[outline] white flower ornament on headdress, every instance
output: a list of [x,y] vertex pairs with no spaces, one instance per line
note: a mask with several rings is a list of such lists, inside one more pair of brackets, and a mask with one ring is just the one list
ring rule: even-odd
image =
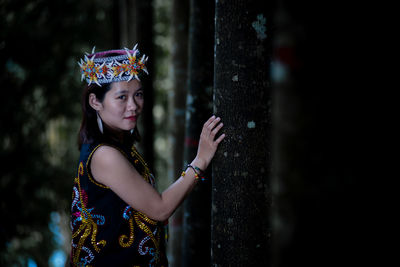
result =
[[[85,55],[84,60],[82,59],[78,63],[81,70],[81,78],[86,80],[88,84],[95,83],[101,87],[101,84],[122,81],[129,81],[133,79],[136,79],[140,81],[139,76],[142,72],[149,74],[145,65],[148,59],[144,54],[138,61],[139,52],[136,44],[131,51],[126,48],[122,50],[111,50],[102,52],[94,53],[95,46],[90,55]],[[112,56],[107,56],[111,54],[115,54]]]

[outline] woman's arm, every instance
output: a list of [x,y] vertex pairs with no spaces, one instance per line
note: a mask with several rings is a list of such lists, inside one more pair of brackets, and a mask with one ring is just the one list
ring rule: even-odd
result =
[[[159,221],[163,221],[169,218],[185,197],[192,189],[196,182],[194,172],[190,167],[186,171],[186,175],[180,178],[160,195],[149,183],[145,181],[137,171],[121,153],[115,148],[108,146],[102,146],[94,152],[91,162],[91,170],[95,180],[109,187],[122,199],[132,207],[137,210],[145,214],[152,219]],[[213,116],[204,124],[199,143],[197,155],[192,164],[204,170],[206,169],[214,155],[218,145],[226,135],[222,135],[214,141],[215,136],[222,126],[222,123],[217,123],[221,120]]]

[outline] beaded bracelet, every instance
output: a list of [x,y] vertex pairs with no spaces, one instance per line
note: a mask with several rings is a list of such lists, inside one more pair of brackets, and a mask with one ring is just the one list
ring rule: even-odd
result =
[[[199,178],[198,174],[196,172],[195,174],[195,180],[196,182]],[[181,175],[183,178],[186,174],[186,172],[184,171],[182,171]]]
[[[202,181],[205,181],[205,177],[202,175],[200,174],[204,172],[199,168],[197,166],[193,166],[190,164],[188,164],[187,167],[188,168],[194,169],[193,170],[195,174],[195,180],[198,180],[200,177]],[[184,170],[181,175],[183,177],[184,177],[186,173]]]

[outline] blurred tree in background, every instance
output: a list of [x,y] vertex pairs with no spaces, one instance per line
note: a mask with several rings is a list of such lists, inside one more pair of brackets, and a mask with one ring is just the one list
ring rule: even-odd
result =
[[[203,124],[212,115],[214,68],[214,16],[215,2],[211,0],[190,0],[190,10],[188,52],[189,57],[188,64],[188,74],[186,105],[185,119],[184,166],[188,164],[196,157],[199,140]],[[205,174],[208,179],[195,187],[183,204],[182,257],[182,266],[206,266],[210,264],[211,210],[211,182],[213,179],[210,166]]]
[[[1,173],[0,187],[1,203],[0,242],[1,260],[0,265],[5,266],[26,265],[30,260],[41,266],[47,266],[51,254],[57,247],[68,252],[69,240],[62,240],[52,233],[57,222],[68,222],[72,180],[75,174],[76,161],[78,154],[76,139],[80,121],[80,101],[83,85],[80,81],[79,72],[76,62],[86,52],[90,52],[93,45],[97,45],[97,50],[108,49],[112,44],[111,1],[90,0],[86,1],[68,0],[38,1],[20,0],[16,1],[2,0],[0,4],[0,82],[3,102],[0,106],[0,141]],[[65,225],[60,231],[69,231],[69,226]],[[64,221],[59,219],[68,216]]]

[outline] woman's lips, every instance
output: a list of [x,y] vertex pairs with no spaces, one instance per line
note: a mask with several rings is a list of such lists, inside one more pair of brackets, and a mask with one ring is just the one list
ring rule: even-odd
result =
[[137,120],[137,116],[128,116],[130,117],[125,117],[125,119],[132,121],[136,121]]

